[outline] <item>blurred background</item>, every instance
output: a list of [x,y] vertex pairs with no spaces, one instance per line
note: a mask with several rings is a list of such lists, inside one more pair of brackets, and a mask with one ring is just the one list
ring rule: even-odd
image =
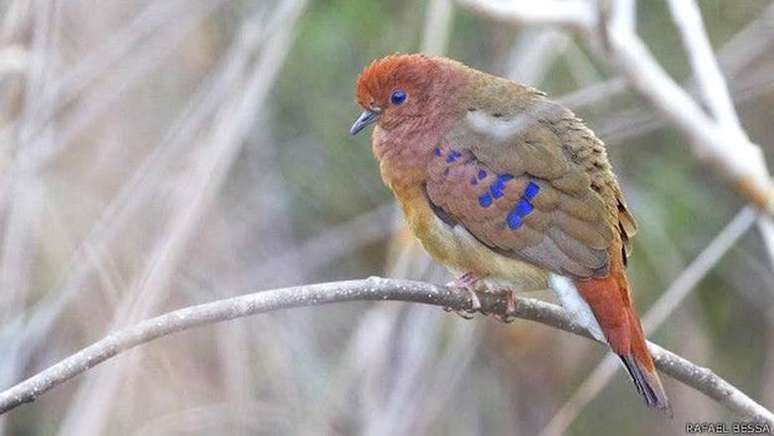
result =
[[[117,329],[175,308],[287,285],[380,275],[446,282],[451,278],[423,254],[406,233],[371,154],[368,134],[351,137],[347,131],[360,110],[353,102],[354,79],[371,59],[395,52],[444,53],[477,68],[537,86],[574,109],[604,141],[640,227],[629,269],[641,314],[669,289],[678,287],[687,297],[662,307],[663,322],[650,334],[655,341],[722,376],[770,409],[774,406],[774,283],[772,261],[756,229],[735,219],[733,239],[699,264],[705,271],[685,278],[686,269],[744,206],[738,195],[691,154],[686,140],[655,115],[582,40],[553,29],[499,25],[440,0],[244,0],[88,1],[4,0],[0,7],[0,389],[10,386]],[[434,307],[393,303],[361,303],[289,310],[187,331],[127,352],[0,418],[1,435],[503,435],[684,434],[685,422],[733,420],[726,410],[692,389],[665,378],[676,416],[671,420],[646,409],[617,365],[610,382],[592,378],[606,351],[591,342],[529,322],[502,323],[479,316],[469,322]],[[771,160],[774,154],[774,5],[765,0],[701,0],[702,14],[746,131]],[[691,70],[666,5],[660,0],[640,1],[637,30],[674,79],[689,86]]]

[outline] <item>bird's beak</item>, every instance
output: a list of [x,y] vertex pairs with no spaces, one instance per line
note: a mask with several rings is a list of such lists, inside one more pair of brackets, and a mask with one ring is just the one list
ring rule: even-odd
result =
[[368,125],[376,121],[379,117],[379,113],[372,111],[365,110],[360,116],[351,127],[350,132],[353,136],[358,133]]

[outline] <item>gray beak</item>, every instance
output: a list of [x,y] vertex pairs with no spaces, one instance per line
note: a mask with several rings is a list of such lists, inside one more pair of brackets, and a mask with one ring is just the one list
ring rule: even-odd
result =
[[351,127],[350,132],[353,136],[358,133],[368,125],[374,122],[378,119],[379,114],[375,112],[371,111],[364,111]]

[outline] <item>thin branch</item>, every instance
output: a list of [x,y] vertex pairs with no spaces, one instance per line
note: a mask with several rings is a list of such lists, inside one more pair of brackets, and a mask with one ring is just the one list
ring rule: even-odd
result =
[[[679,31],[689,58],[694,76],[698,83],[698,87],[711,114],[720,126],[728,131],[737,131],[742,136],[746,136],[743,131],[734,106],[727,84],[711,46],[706,32],[699,7],[694,0],[668,0],[671,13]],[[761,217],[758,224],[771,261],[774,261],[774,225],[769,217]]]
[[679,31],[689,59],[693,73],[705,102],[716,121],[725,128],[732,129],[740,129],[740,124],[724,77],[709,41],[701,15],[701,11],[694,0],[667,0],[673,18]]
[[[181,309],[147,320],[115,332],[30,378],[0,393],[0,414],[32,401],[52,388],[129,349],[167,335],[200,326],[266,312],[304,306],[319,306],[338,302],[359,301],[403,301],[447,307],[461,311],[471,311],[472,303],[469,292],[415,281],[392,280],[373,277],[368,279],[327,283],[271,290],[245,295]],[[708,369],[700,367],[650,342],[649,347],[659,369],[666,374],[706,394],[739,416],[774,425],[774,414]],[[559,306],[529,298],[517,299],[515,311],[507,315],[505,300],[496,295],[487,293],[478,293],[482,312],[535,321],[569,332],[589,338],[591,334],[571,320]]]
[[[731,87],[734,103],[739,104],[754,96],[767,91],[767,84],[771,75],[768,70],[765,75],[766,81],[758,80],[751,84],[749,78],[740,76],[740,72],[746,68],[754,60],[762,56],[774,40],[774,32],[769,29],[769,23],[774,22],[774,3],[772,3],[761,16],[752,21],[731,38],[723,43],[721,48],[717,52],[717,62],[721,70],[721,76],[735,79],[727,83]],[[587,86],[559,97],[557,101],[573,109],[609,99],[626,91],[626,81],[624,77],[615,77],[606,81]],[[642,109],[638,109],[639,119],[630,123],[638,125],[649,123]],[[696,80],[691,79],[682,86],[690,91],[697,86]],[[657,120],[657,125],[663,125],[664,118]],[[755,93],[745,92],[749,88],[756,89]],[[616,125],[621,123],[613,119],[612,124]]]
[[398,230],[394,224],[395,204],[388,203],[359,215],[348,221],[330,227],[320,234],[301,242],[285,251],[274,254],[262,264],[248,273],[248,277],[264,277],[278,271],[283,271],[289,263],[300,263],[298,267],[302,273],[310,273],[318,270],[323,266],[328,265],[368,244],[378,241],[383,240]]
[[14,75],[24,71],[28,64],[29,60],[29,53],[25,48],[18,45],[13,45],[0,49],[0,76],[13,73]]
[[594,11],[586,2],[578,0],[565,1],[545,0],[538,2],[515,1],[511,2],[488,2],[477,0],[456,0],[457,5],[471,12],[497,20],[518,24],[533,25],[537,24],[566,26],[581,31],[593,28],[597,21],[597,15]]
[[560,29],[550,28],[527,28],[519,34],[508,57],[507,78],[532,86],[538,87],[545,76],[546,72],[566,49],[572,38]]
[[610,56],[635,90],[648,101],[690,139],[696,155],[710,163],[735,184],[738,191],[761,210],[774,214],[774,192],[761,150],[758,146],[750,142],[740,129],[728,129],[712,120],[685,91],[674,82],[658,63],[626,19],[634,2],[618,2],[613,4],[610,18],[602,23],[601,35]]
[[427,10],[425,20],[424,31],[422,41],[421,52],[434,55],[443,55],[446,51],[448,46],[449,36],[454,14],[454,9],[450,0],[430,0],[427,5]]

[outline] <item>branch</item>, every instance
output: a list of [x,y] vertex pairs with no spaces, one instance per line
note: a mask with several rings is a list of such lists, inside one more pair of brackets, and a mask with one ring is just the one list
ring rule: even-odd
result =
[[432,55],[443,55],[447,50],[452,21],[453,21],[454,10],[450,0],[430,0],[427,5],[427,10],[425,16],[425,23],[421,46],[421,52]]
[[726,82],[712,48],[704,25],[699,7],[694,0],[667,0],[674,21],[682,39],[698,88],[709,111],[718,124],[728,129],[741,129],[741,125],[735,110]]
[[633,8],[633,2],[614,3],[609,20],[601,22],[602,28],[600,32],[610,56],[616,65],[627,78],[632,88],[636,91],[689,138],[695,154],[700,158],[710,163],[735,185],[737,191],[760,209],[774,216],[774,193],[760,147],[750,142],[740,129],[728,129],[714,121],[687,93],[674,82],[658,63],[628,22],[628,8]]
[[[271,290],[230,298],[176,310],[115,332],[30,378],[0,393],[0,415],[33,400],[52,388],[125,351],[158,338],[195,327],[288,308],[307,306],[319,306],[333,303],[353,301],[403,301],[447,307],[459,311],[469,311],[473,308],[470,296],[466,291],[413,281],[384,279],[373,277],[368,279],[317,284]],[[708,369],[700,367],[650,342],[649,348],[659,369],[666,374],[714,399],[739,416],[774,425],[774,414]],[[495,314],[535,321],[591,339],[591,335],[582,327],[571,320],[559,306],[530,298],[517,298],[514,313],[506,314],[506,302],[496,294],[478,293],[482,313]]]
[[531,25],[535,24],[567,26],[577,30],[582,30],[592,28],[597,24],[597,14],[586,3],[580,0],[565,1],[549,0],[543,0],[539,2],[526,2],[522,1],[508,2],[485,2],[478,0],[456,0],[457,5],[473,13],[491,18],[496,20],[519,24]]

